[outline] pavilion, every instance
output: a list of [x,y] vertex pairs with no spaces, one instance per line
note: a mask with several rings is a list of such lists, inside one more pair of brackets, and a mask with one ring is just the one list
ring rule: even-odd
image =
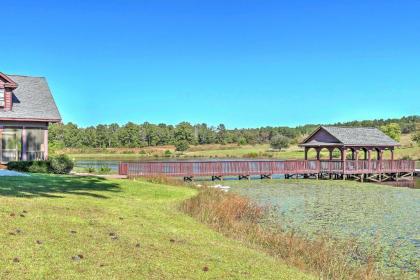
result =
[[376,157],[378,160],[382,160],[384,151],[389,150],[391,154],[390,159],[394,160],[394,148],[401,145],[400,144],[376,128],[364,127],[348,127],[326,126],[320,126],[302,142],[299,146],[305,148],[305,160],[308,160],[308,153],[310,149],[314,149],[316,152],[316,159],[320,161],[320,156],[321,150],[326,149],[329,151],[329,159],[333,160],[333,151],[337,148],[340,152],[340,157],[343,161],[347,159],[347,152],[350,151],[352,160],[359,160],[359,152],[364,151],[363,160],[371,160],[371,153],[376,152]]
[[[121,162],[119,166],[119,174],[130,177],[161,176],[183,177],[185,181],[191,181],[195,178],[211,176],[212,180],[223,180],[223,176],[236,176],[240,179],[251,179],[251,176],[260,176],[261,179],[270,178],[274,175],[284,175],[285,179],[302,177],[307,178],[354,179],[362,182],[367,181],[381,182],[389,180],[397,181],[406,180],[412,181],[415,168],[415,160],[394,160],[394,148],[400,145],[376,128],[356,128],[348,127],[320,126],[299,145],[305,149],[305,160],[239,160],[229,160],[211,161],[207,160],[189,161],[126,162]],[[328,149],[330,160],[321,160],[320,156],[323,149]],[[313,148],[316,152],[316,160],[309,160],[307,152]],[[391,160],[383,160],[384,151],[390,151]],[[334,161],[333,156],[338,149],[341,158]],[[359,154],[362,150],[364,154],[364,160],[359,160]],[[376,152],[376,159],[371,155]],[[347,155],[353,159],[349,161]],[[347,154],[348,150],[352,153]]]

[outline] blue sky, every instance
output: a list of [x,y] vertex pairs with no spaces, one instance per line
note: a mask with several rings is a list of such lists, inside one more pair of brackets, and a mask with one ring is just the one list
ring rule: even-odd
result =
[[82,126],[116,122],[121,124],[127,122],[177,123],[185,120],[194,123],[225,124],[229,127],[253,127],[269,125],[296,125],[308,123],[328,123],[361,119],[398,117],[420,113],[420,1],[189,1],[65,1],[0,1],[4,8],[0,44],[1,58],[0,71],[5,73],[41,76],[47,77],[65,122],[72,121]]

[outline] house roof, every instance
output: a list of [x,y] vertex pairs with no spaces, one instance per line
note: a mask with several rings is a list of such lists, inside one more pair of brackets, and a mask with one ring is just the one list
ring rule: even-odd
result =
[[47,81],[44,77],[35,77],[12,75],[6,75],[17,84],[17,88],[13,90],[13,105],[11,111],[0,110],[0,119],[15,120],[34,120],[56,122],[61,121],[61,116],[49,88]]
[[[302,146],[329,146],[334,145],[357,146],[399,146],[400,144],[388,136],[378,129],[371,127],[347,127],[325,126],[321,126],[316,130],[308,137],[303,141]],[[323,143],[322,141],[318,142],[314,136],[321,130],[323,130],[336,139],[337,139],[336,143]]]

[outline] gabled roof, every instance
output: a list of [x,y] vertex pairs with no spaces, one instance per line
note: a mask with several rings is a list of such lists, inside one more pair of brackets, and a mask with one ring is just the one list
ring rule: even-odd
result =
[[[316,130],[308,137],[302,142],[301,146],[308,146],[312,145],[316,146],[329,145],[360,146],[399,146],[400,144],[392,139],[377,128],[369,127],[347,127],[325,126],[321,126]],[[338,141],[333,142],[324,142],[316,140],[316,136],[322,130],[326,132]]]
[[59,112],[46,80],[44,77],[35,77],[11,75],[6,75],[17,84],[17,88],[13,90],[13,105],[11,111],[0,110],[0,120],[34,120],[56,122],[61,121],[61,116]]
[[5,84],[4,84],[6,87],[13,88],[13,89],[17,87],[17,85],[11,78],[4,74],[0,72],[0,80],[3,80]]

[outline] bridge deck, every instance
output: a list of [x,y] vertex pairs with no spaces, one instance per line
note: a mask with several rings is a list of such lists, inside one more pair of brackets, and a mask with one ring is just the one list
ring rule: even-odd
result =
[[166,161],[144,162],[121,162],[119,166],[119,174],[130,177],[143,176],[174,176],[178,177],[227,176],[278,175],[288,175],[299,174],[303,175],[318,174],[335,174],[344,175],[367,174],[394,173],[414,173],[415,169],[415,162],[410,160],[348,160],[344,161],[338,160],[289,160],[285,161],[275,160],[259,160],[227,161]]

